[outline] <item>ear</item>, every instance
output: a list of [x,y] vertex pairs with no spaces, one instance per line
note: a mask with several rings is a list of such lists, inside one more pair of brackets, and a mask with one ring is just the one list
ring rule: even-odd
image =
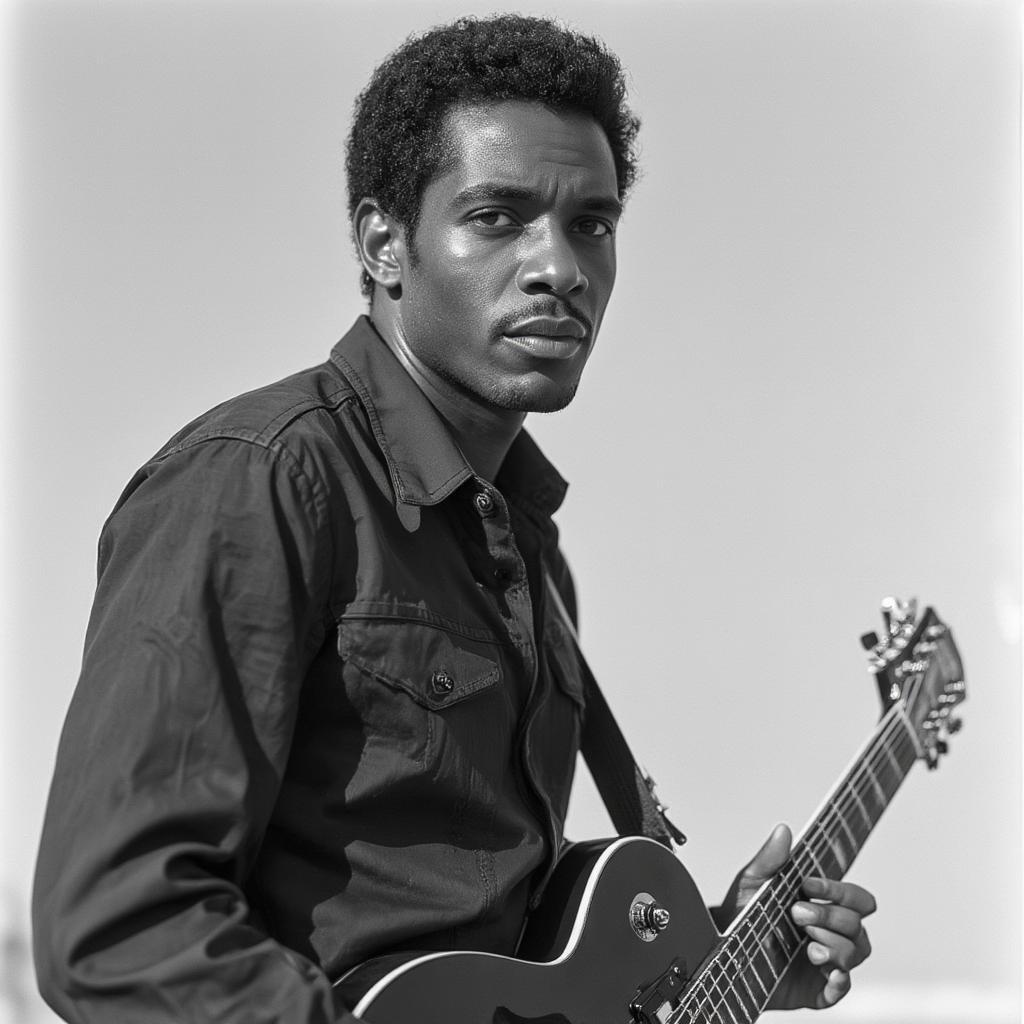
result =
[[374,282],[389,292],[401,287],[406,255],[404,229],[378,206],[374,199],[362,198],[353,213],[353,232],[360,258],[366,271]]

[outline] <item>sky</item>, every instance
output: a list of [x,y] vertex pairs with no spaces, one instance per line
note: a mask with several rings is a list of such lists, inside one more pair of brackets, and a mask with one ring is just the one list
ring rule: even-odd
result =
[[[936,773],[915,769],[850,874],[879,898],[870,929],[875,952],[831,1021],[1017,1020],[1020,953],[1021,501],[1020,22],[1018,4],[994,0],[696,0],[692,2],[531,4],[523,12],[556,15],[604,39],[629,69],[631,102],[642,118],[641,175],[619,230],[619,283],[577,398],[567,411],[526,423],[571,485],[558,521],[580,594],[583,646],[626,733],[690,840],[680,857],[712,903],[780,819],[799,829],[873,727],[879,704],[857,637],[878,625],[883,596],[917,596],[952,625],[968,670],[964,726]],[[225,398],[320,361],[363,308],[346,225],[342,154],[352,103],[376,62],[412,31],[490,6],[474,2],[24,1],[7,5],[5,204],[4,493],[2,646],[5,844],[0,896],[6,932],[25,939],[29,879],[61,721],[77,677],[101,523],[134,470],[186,421]],[[7,1013],[24,1024],[47,1021],[12,942]],[[612,831],[584,772],[568,828],[577,839]]]

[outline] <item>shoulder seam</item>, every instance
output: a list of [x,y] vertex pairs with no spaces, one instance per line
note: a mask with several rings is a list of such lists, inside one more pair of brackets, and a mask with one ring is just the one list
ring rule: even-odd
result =
[[[218,441],[233,442],[259,449],[271,457],[294,481],[307,490],[312,499],[317,531],[326,535],[332,548],[335,543],[328,512],[328,503],[321,483],[309,475],[294,452],[278,439],[276,433],[270,440],[261,436],[251,437],[227,431],[218,431],[197,437],[193,437],[152,459],[147,465],[157,465],[177,455],[181,455],[203,444]],[[333,621],[331,610],[331,601],[327,601],[321,616],[321,628],[325,631],[330,628]],[[334,562],[333,553],[330,562]]]

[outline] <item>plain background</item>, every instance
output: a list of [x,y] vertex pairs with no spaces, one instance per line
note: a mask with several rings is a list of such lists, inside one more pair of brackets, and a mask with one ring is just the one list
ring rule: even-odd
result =
[[[778,819],[801,826],[874,724],[878,702],[856,637],[878,625],[878,601],[889,592],[933,603],[954,627],[969,671],[965,726],[938,773],[915,770],[853,871],[883,908],[870,923],[875,952],[832,1021],[1017,1021],[1020,948],[1020,404],[1019,11],[1015,2],[702,0],[688,3],[530,4],[604,38],[630,70],[645,170],[619,230],[619,287],[577,400],[569,410],[528,424],[572,485],[559,522],[580,590],[585,646],[623,725],[690,839],[681,856],[712,902]],[[227,397],[319,361],[362,308],[345,220],[341,153],[352,102],[374,65],[409,32],[485,6],[471,2],[77,2],[8,4],[6,247],[10,293],[3,403],[5,797],[3,889],[6,1015],[19,1024],[50,1019],[31,989],[25,953],[29,880],[59,728],[78,672],[101,523],[133,470],[188,418]],[[585,778],[570,823],[577,838],[611,830]]]

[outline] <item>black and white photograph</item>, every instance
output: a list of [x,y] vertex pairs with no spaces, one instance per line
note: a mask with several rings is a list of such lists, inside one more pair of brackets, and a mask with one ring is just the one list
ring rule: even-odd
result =
[[1022,513],[1021,5],[1015,0],[600,0],[503,7],[472,0],[11,0],[0,8],[3,57],[0,630],[3,858],[0,879],[0,1024],[752,1024],[1019,1024],[1021,1019]]

